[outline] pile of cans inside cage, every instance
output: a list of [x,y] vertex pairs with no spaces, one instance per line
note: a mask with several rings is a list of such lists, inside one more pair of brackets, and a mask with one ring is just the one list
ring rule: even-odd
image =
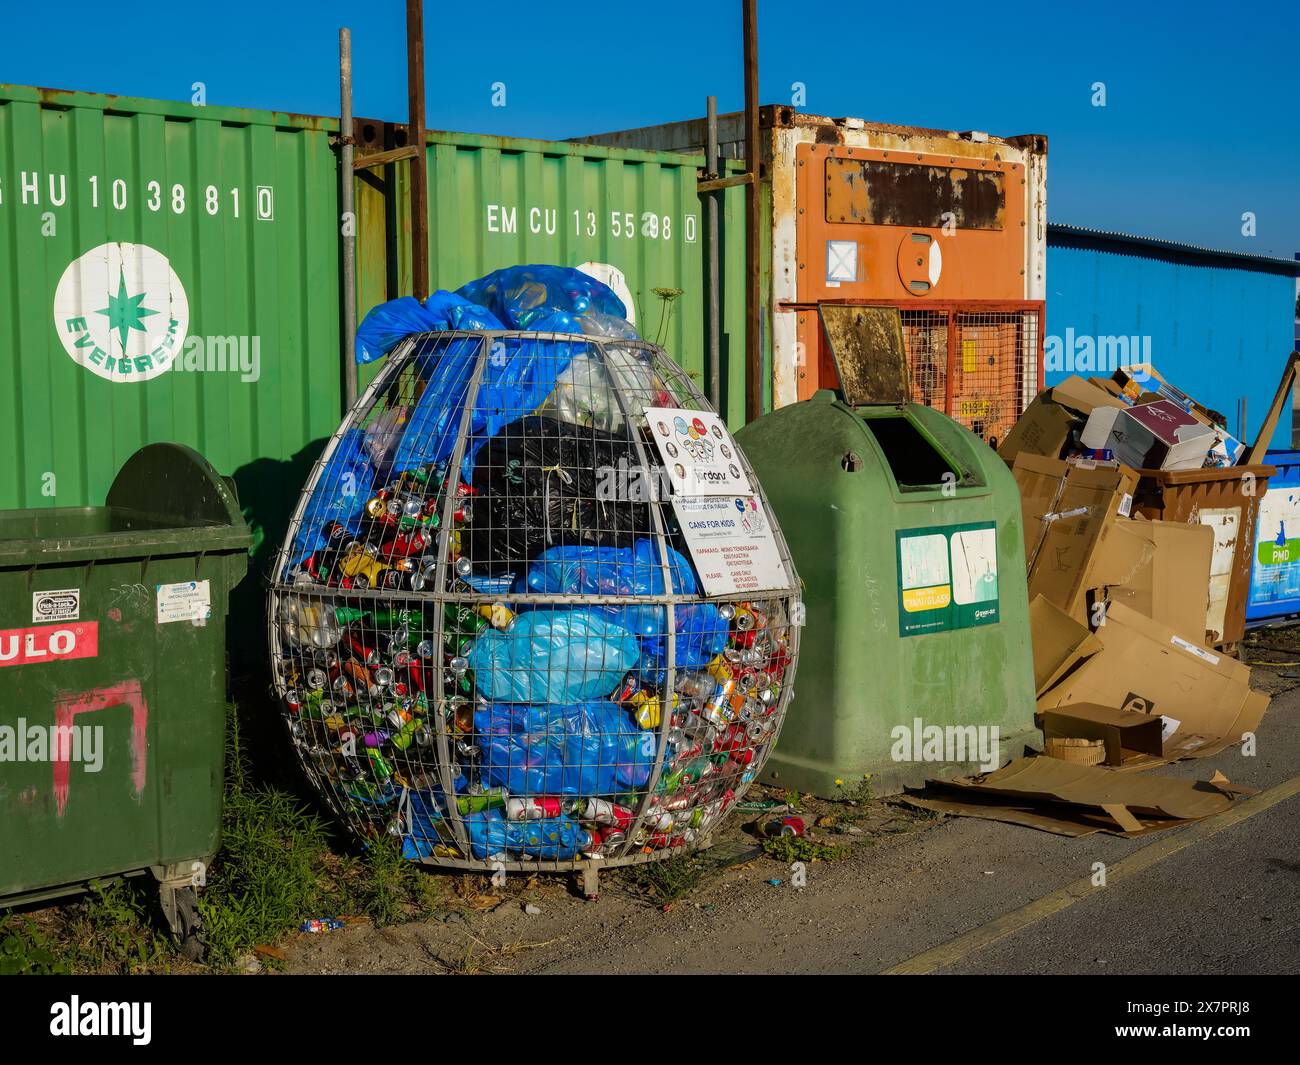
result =
[[[369,492],[350,520],[324,523],[314,551],[295,563],[279,599],[279,675],[291,731],[317,787],[361,838],[395,835],[407,857],[434,863],[466,858],[569,861],[665,852],[698,844],[752,781],[778,728],[790,655],[790,621],[784,597],[706,601],[667,507],[657,533],[646,520],[601,543],[570,522],[502,575],[469,549],[476,530],[495,512],[486,482],[464,483],[447,460],[405,470]],[[522,421],[499,435],[507,441],[531,430]]]

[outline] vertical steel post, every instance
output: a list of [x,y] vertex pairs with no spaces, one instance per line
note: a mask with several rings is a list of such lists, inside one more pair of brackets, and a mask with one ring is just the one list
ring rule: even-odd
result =
[[411,197],[412,271],[413,296],[423,301],[429,294],[427,155],[425,149],[425,100],[423,23],[422,0],[406,0],[409,115],[408,143],[418,149],[411,161],[410,178]]
[[339,136],[341,168],[340,179],[343,291],[343,340],[342,351],[345,410],[350,410],[355,403],[358,393],[358,376],[354,353],[357,324],[356,265],[356,218],[354,198],[354,145],[352,107],[352,66],[350,30],[346,27],[339,30],[340,70],[340,119]]
[[756,28],[756,0],[742,0],[743,10],[745,124],[745,148],[749,180],[746,186],[746,381],[746,422],[755,420],[761,415],[763,407],[762,352],[760,331],[761,313],[761,243],[759,209],[759,177],[761,169],[759,155],[758,71]]
[[[712,191],[706,194],[705,212],[709,247],[707,261],[708,320],[707,324],[708,344],[706,375],[708,398],[715,410],[721,411],[721,355],[720,265],[719,230],[719,199],[722,191]],[[706,104],[706,172],[709,179],[718,177],[720,170],[718,138],[716,96],[709,95]]]

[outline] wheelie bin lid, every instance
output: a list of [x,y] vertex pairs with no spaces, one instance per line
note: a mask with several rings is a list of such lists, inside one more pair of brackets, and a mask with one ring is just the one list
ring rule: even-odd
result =
[[122,467],[109,490],[103,507],[35,508],[0,512],[0,566],[36,566],[46,563],[247,550],[253,538],[242,514],[232,483],[220,475],[197,451],[176,443],[156,443],[137,450]]

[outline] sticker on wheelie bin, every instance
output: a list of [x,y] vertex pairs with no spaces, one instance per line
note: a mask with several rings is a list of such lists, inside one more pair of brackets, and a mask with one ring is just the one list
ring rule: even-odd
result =
[[211,618],[210,581],[205,580],[156,585],[156,624],[185,621],[202,622]]
[[896,531],[899,598],[899,620],[900,636],[918,635],[995,623],[1000,620],[997,566],[996,524],[985,522],[902,530]]

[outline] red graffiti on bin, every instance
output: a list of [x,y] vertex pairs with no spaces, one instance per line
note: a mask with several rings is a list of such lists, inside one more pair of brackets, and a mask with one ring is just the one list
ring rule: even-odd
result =
[[[75,716],[124,705],[132,710],[132,783],[137,797],[141,795],[147,782],[147,734],[148,708],[139,679],[128,679],[115,684],[86,690],[78,693],[69,692],[61,693],[55,707],[55,721],[58,737],[69,736]],[[54,745],[53,783],[58,817],[62,817],[68,801],[70,778],[69,743],[59,742]]]

